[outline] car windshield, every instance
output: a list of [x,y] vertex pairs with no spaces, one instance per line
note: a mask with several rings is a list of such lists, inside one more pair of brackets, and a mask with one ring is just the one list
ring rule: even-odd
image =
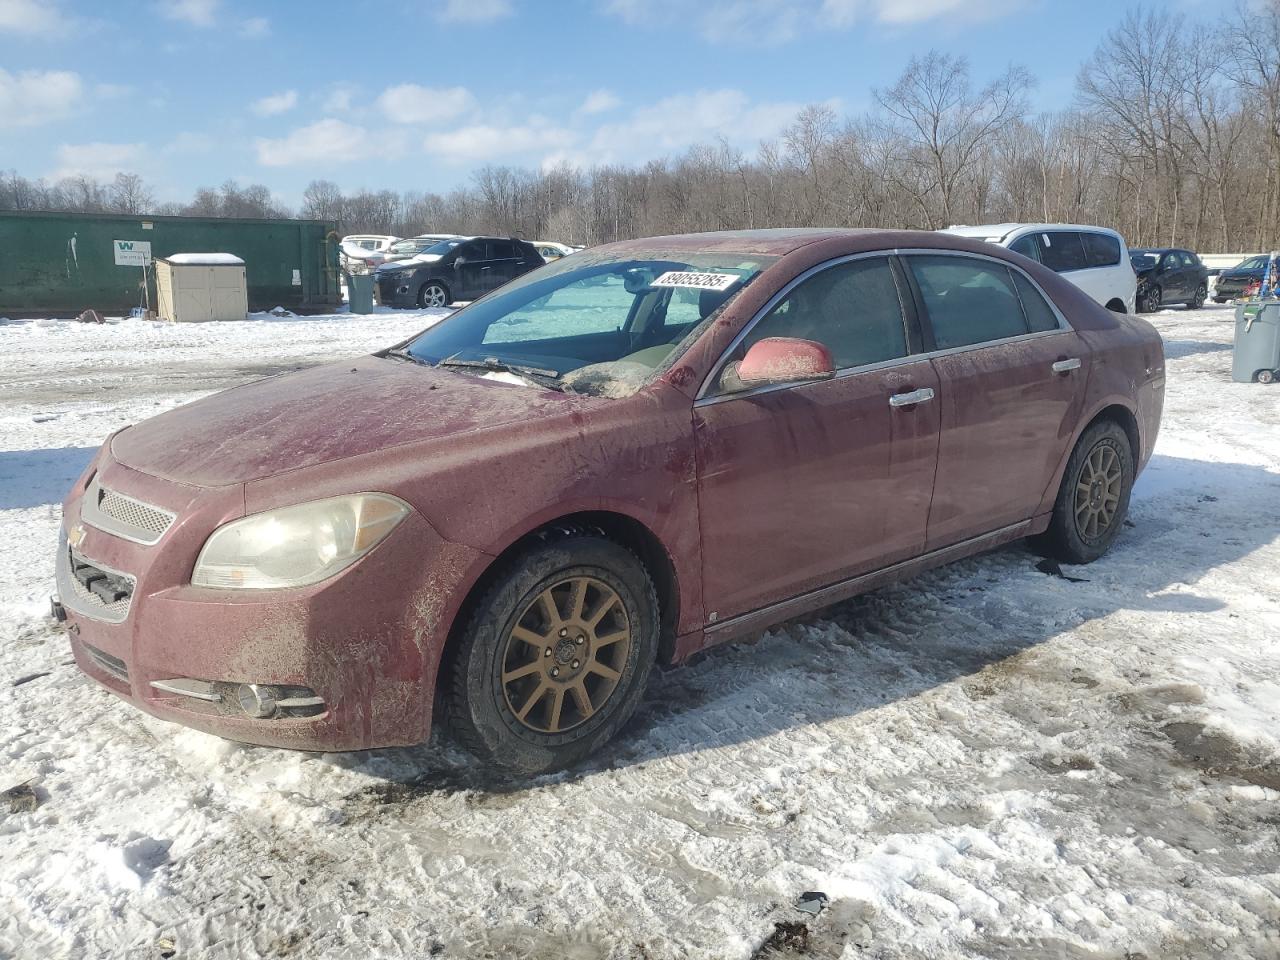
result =
[[419,251],[424,254],[433,254],[442,256],[452,250],[463,242],[461,239],[450,239],[437,241]]
[[390,246],[389,252],[395,254],[412,254],[418,252],[431,243],[431,241],[424,241],[408,239],[396,242]]
[[1265,269],[1267,261],[1266,256],[1258,256],[1247,259],[1238,265],[1233,269],[1243,271],[1260,270]]
[[775,258],[724,253],[627,253],[563,258],[523,276],[470,305],[415,338],[403,352],[419,362],[469,369],[534,374],[530,379],[562,390],[618,398],[634,393],[679,354],[708,318],[749,284]]
[[1136,271],[1151,269],[1157,265],[1158,257],[1153,254],[1131,252],[1130,256],[1131,264]]

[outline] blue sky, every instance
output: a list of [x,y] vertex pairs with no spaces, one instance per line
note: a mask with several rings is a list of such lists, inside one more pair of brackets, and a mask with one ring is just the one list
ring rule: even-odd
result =
[[[826,102],[843,115],[868,108],[871,88],[891,84],[912,56],[933,48],[968,57],[978,82],[1019,61],[1040,78],[1034,105],[1051,111],[1069,104],[1078,67],[1129,6],[1116,0],[471,0],[348,0],[342,3],[184,0],[77,3],[70,0],[0,0],[0,169],[51,178],[82,171],[105,179],[121,168],[143,174],[161,200],[186,200],[198,185],[216,186],[227,179],[265,183],[286,203],[296,205],[308,180],[330,178],[345,188],[447,191],[484,163],[537,166],[545,163],[642,162],[721,136],[750,151],[761,138],[773,136],[807,103]],[[1227,13],[1231,0],[1175,0],[1174,6],[1199,20]]]

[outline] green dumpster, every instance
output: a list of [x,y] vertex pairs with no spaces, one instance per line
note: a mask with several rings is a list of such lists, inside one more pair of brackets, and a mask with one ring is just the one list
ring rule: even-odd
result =
[[362,273],[348,274],[346,278],[348,294],[349,311],[353,314],[369,314],[373,312],[374,298],[374,283],[372,274]]

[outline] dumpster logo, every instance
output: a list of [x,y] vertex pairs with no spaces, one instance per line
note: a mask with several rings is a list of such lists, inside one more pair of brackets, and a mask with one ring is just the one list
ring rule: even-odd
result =
[[151,261],[151,245],[149,241],[122,240],[113,240],[114,256],[115,265],[142,267],[149,265]]

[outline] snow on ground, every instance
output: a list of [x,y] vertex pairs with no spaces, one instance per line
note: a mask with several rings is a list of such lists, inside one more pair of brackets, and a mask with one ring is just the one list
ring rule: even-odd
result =
[[[521,785],[494,782],[442,737],[421,748],[329,756],[238,746],[147,718],[82,678],[45,613],[61,496],[104,435],[114,428],[235,382],[388,344],[426,325],[434,315],[397,313],[178,327],[127,321],[96,327],[57,322],[0,324],[0,749],[0,789],[29,780],[40,806],[0,805],[0,957],[373,957],[740,958],[793,955],[807,936],[807,956],[901,958],[1280,957],[1280,388],[1230,383],[1231,309],[1160,313],[1169,360],[1167,409],[1155,458],[1135,491],[1131,527],[1102,562],[1056,572],[1018,545],[942,569],[656,674],[637,721],[594,765]],[[806,890],[830,898],[817,916],[795,906]]]

